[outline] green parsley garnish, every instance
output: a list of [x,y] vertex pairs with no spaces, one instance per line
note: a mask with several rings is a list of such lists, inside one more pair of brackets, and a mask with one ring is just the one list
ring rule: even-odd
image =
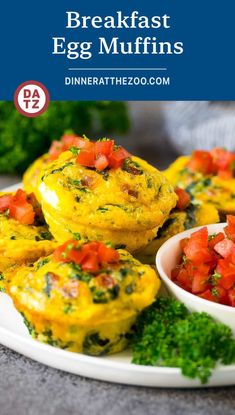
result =
[[73,311],[73,307],[72,304],[68,303],[70,304],[67,304],[65,305],[63,310],[65,314],[68,314],[72,312]]
[[38,261],[36,266],[36,270],[40,269],[41,267],[50,262],[50,259],[49,258],[45,258],[43,259]]
[[[221,275],[217,272],[215,271],[213,275],[211,276],[210,280],[212,285],[216,285],[218,284],[218,280],[221,279]],[[217,292],[216,296],[218,294]]]
[[97,211],[99,211],[103,213],[107,212],[109,209],[104,207],[101,207],[97,208]]
[[72,147],[69,148],[69,151],[72,152],[73,155],[78,155],[80,153],[80,149],[77,147],[72,146]]
[[81,240],[81,236],[80,233],[76,232],[74,233],[73,234],[73,239],[76,240]]
[[132,363],[143,365],[177,367],[181,369],[183,375],[193,378],[199,378],[202,384],[207,382],[212,372],[218,362],[227,365],[235,363],[235,340],[229,327],[221,323],[216,322],[212,317],[205,313],[194,312],[190,314],[186,307],[180,302],[170,298],[158,298],[151,306],[144,310],[137,320],[131,340],[133,351]]
[[216,235],[216,233],[214,233],[208,236],[208,241],[214,240],[213,239]]

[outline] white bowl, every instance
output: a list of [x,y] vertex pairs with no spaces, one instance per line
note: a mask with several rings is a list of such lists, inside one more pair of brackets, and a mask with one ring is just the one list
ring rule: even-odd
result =
[[[157,269],[169,293],[178,300],[185,304],[190,311],[202,311],[206,312],[219,321],[231,327],[232,330],[235,334],[235,308],[206,300],[188,292],[174,283],[170,278],[172,269],[179,263],[181,252],[179,241],[184,238],[189,236],[197,230],[202,228],[202,226],[194,228],[178,234],[174,236],[164,243],[159,250],[156,257],[156,263]],[[217,233],[222,231],[226,225],[224,222],[219,224],[207,225],[207,227],[209,234]]]

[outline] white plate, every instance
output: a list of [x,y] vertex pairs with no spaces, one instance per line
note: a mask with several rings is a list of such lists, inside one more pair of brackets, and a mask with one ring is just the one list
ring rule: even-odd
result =
[[[192,380],[182,376],[181,371],[176,368],[165,368],[142,366],[131,364],[131,353],[128,351],[107,357],[92,357],[63,350],[44,344],[37,342],[31,338],[24,324],[21,316],[15,309],[11,299],[5,294],[0,293],[0,343],[26,356],[46,365],[79,375],[95,379],[116,383],[121,383],[131,385],[158,387],[179,387],[188,388],[205,386],[200,384],[199,380]],[[215,369],[209,382],[206,386],[214,386],[235,385],[235,365],[229,366],[219,366]],[[15,190],[17,186],[12,187],[4,190]]]

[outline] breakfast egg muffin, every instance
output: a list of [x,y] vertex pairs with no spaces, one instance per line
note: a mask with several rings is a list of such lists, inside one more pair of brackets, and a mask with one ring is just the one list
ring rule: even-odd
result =
[[74,135],[63,135],[60,140],[61,141],[54,140],[49,148],[48,153],[44,154],[35,160],[28,168],[25,172],[23,176],[23,185],[26,192],[29,193],[33,192],[39,201],[40,194],[37,191],[37,182],[40,172],[47,164],[56,159],[57,159],[62,152],[67,150],[73,146],[78,146],[80,141],[81,137]]
[[164,173],[167,178],[175,185],[187,190],[196,200],[214,205],[218,210],[223,221],[226,214],[235,213],[235,153],[232,153],[224,149],[216,148],[211,151],[196,151],[190,156],[183,156],[178,158]]
[[72,147],[70,151],[63,152],[56,160],[49,164],[41,171],[38,183],[38,190],[43,211],[51,232],[57,241],[64,242],[75,234],[79,234],[82,241],[95,240],[111,242],[117,247],[122,247],[132,252],[145,246],[154,238],[157,230],[163,223],[176,203],[177,199],[172,187],[162,173],[142,159],[132,156],[120,146],[115,146],[113,140],[99,141],[95,143],[88,140],[82,140],[85,148]]
[[27,195],[21,189],[14,193],[0,193],[0,274],[1,290],[3,291],[8,280],[20,265],[34,262],[41,256],[50,254],[56,246],[56,244],[44,221],[39,205],[33,195]]
[[37,187],[37,181],[41,170],[51,161],[50,156],[49,154],[44,154],[33,162],[28,168],[25,172],[23,176],[23,185],[26,192],[29,193],[33,192],[36,196],[38,200]]
[[188,193],[181,189],[177,188],[175,190],[179,198],[176,207],[171,212],[171,213],[163,225],[157,232],[156,237],[143,249],[137,252],[135,255],[137,259],[144,263],[154,264],[155,262],[156,253],[163,243],[173,236],[179,233],[191,228],[215,223],[219,222],[219,214],[217,209],[212,205],[208,203],[200,203],[195,201]]
[[82,245],[80,241],[70,240],[55,250],[53,254],[37,261],[32,267],[22,266],[11,280],[9,287],[9,293],[18,311],[22,314],[32,336],[40,341],[68,350],[93,355],[101,355],[119,352],[128,345],[127,335],[135,321],[138,314],[153,302],[160,286],[160,281],[155,272],[150,266],[142,264],[124,250],[115,250],[99,242],[92,242]]

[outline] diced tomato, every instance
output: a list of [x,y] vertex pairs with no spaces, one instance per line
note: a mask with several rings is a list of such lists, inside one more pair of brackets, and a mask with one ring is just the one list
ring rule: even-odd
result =
[[77,138],[75,144],[74,142],[74,146],[82,149],[85,150],[94,152],[94,143],[92,141],[83,139],[81,138]]
[[79,147],[80,151],[76,159],[77,163],[87,167],[93,167],[100,171],[104,170],[106,167],[113,168],[117,168],[121,166],[126,158],[131,156],[124,148],[120,146],[115,150],[113,150],[114,146],[114,140],[107,140],[94,142],[77,137],[71,136],[65,136],[62,138],[63,142],[63,147],[59,150],[63,151],[73,146]]
[[233,176],[233,169],[232,167],[235,160],[235,153],[233,153],[225,149],[221,148],[214,148],[211,152],[212,155],[214,160],[214,164],[216,165],[218,172],[218,176],[225,180],[230,180]]
[[51,146],[49,150],[50,159],[53,160],[57,159],[59,155],[60,155],[64,148],[62,142],[54,140],[51,145]]
[[198,231],[194,232],[189,239],[188,242],[184,248],[184,254],[185,252],[187,258],[192,261],[196,263],[203,263],[210,262],[211,260],[211,254],[208,248],[208,232],[206,226]]
[[99,252],[98,251],[98,250],[100,242],[94,241],[90,242],[89,242],[83,245],[83,248],[87,254],[88,253],[91,251]]
[[191,292],[192,286],[192,275],[189,274],[186,269],[182,268],[179,272],[177,277],[176,282],[177,283],[183,288],[188,291]]
[[[182,255],[180,264],[175,267],[171,273],[171,279],[182,288],[204,299],[226,305],[230,305],[235,307],[235,243],[230,239],[226,238],[222,232],[216,234],[208,243],[208,233],[207,228],[203,228],[191,234],[190,238],[186,238],[181,241],[180,245],[185,255]],[[227,228],[227,232],[230,237],[235,231],[235,217],[230,215],[227,219],[228,224]]]
[[83,149],[91,151],[94,150],[94,143],[81,137],[73,135],[66,135],[62,136],[61,141],[53,141],[49,150],[50,159],[53,160],[58,158],[61,153],[65,151],[70,149],[72,147],[78,147],[79,149]]
[[65,147],[65,149],[69,149],[71,147],[86,148],[90,148],[89,143],[90,145],[90,141],[78,136],[70,135],[66,135],[62,136],[61,140]]
[[184,249],[184,252],[187,258],[188,259],[195,262],[199,262],[200,263],[204,258],[203,253],[204,255],[205,249],[202,253],[202,250],[200,246],[197,241],[190,240]]
[[23,203],[27,202],[27,196],[24,190],[20,189],[18,189],[13,197],[13,199],[14,201]]
[[178,275],[180,271],[182,268],[182,266],[180,265],[172,269],[171,273],[171,277],[172,281],[176,281],[178,277]]
[[217,298],[217,302],[222,304],[227,305],[228,303],[228,294],[227,290],[222,287],[218,285],[212,288],[212,292]]
[[232,170],[220,170],[218,171],[218,175],[221,179],[225,180],[229,180],[233,178],[233,174]]
[[191,292],[192,288],[192,283],[194,275],[195,270],[195,266],[192,264],[193,263],[189,261],[184,264],[182,264],[173,269],[171,275],[171,279],[174,281],[183,288]]
[[4,196],[0,196],[0,212],[3,212],[8,209],[12,201],[13,197],[12,195],[2,195]]
[[95,241],[80,245],[79,241],[69,240],[55,250],[53,255],[55,261],[60,262],[74,262],[79,265],[80,265],[82,270],[89,272],[95,273],[99,271],[102,267],[102,263],[111,263],[119,261],[119,256],[118,252],[102,243]]
[[204,227],[192,233],[190,237],[190,240],[198,241],[202,247],[208,247],[208,231],[207,227]]
[[227,215],[226,218],[226,220],[228,224],[228,226],[234,226],[235,228],[235,216],[233,215]]
[[84,249],[82,248],[84,247],[80,247],[76,246],[79,244],[74,244],[74,246],[67,254],[68,257],[70,261],[74,262],[77,264],[81,264],[82,262],[85,258],[88,252]]
[[119,253],[115,250],[106,246],[105,244],[100,244],[98,250],[99,258],[101,262],[110,263],[117,262],[119,259]]
[[74,241],[72,240],[67,243],[67,245],[65,251],[67,256],[69,260],[79,264],[83,263],[83,260],[92,252],[97,252],[98,248],[98,244],[97,242],[93,242],[85,244],[81,246],[80,245],[78,241]]
[[185,246],[188,244],[189,238],[185,238],[181,240],[180,243],[181,250],[184,251]]
[[61,142],[67,146],[73,146],[74,144],[75,137],[76,138],[78,137],[75,135],[68,135],[66,134],[61,137]]
[[196,172],[200,172],[203,174],[214,174],[225,180],[228,180],[232,178],[235,170],[233,167],[235,159],[235,153],[229,152],[228,150],[221,148],[215,148],[211,151],[204,151],[200,150],[198,151],[194,151],[188,164],[188,168]]
[[197,296],[199,296],[201,298],[208,300],[208,301],[217,302],[217,299],[216,298],[212,293],[210,289],[207,289],[207,290]]
[[228,224],[224,229],[225,232],[228,238],[235,242],[235,216],[231,215],[227,215],[227,224]]
[[217,253],[215,251],[211,250],[209,250],[211,257],[211,259],[205,263],[207,264],[205,265],[209,266],[210,272],[211,272],[216,268],[218,261],[218,257],[219,257]]
[[194,274],[192,284],[192,293],[196,294],[202,292],[203,292],[209,288],[210,288],[209,277],[209,270],[210,270],[209,266],[201,265],[194,271]]
[[70,245],[72,248],[76,246],[77,241],[71,240],[68,241],[56,248],[53,254],[54,260],[57,262],[71,262],[71,260],[68,255],[69,251],[68,249],[67,249]]
[[222,287],[216,286],[214,288],[208,289],[199,295],[199,297],[203,298],[210,301],[223,304],[227,304],[228,302],[228,296],[226,290],[225,291]]
[[22,202],[13,201],[10,205],[9,210],[9,217],[17,220],[22,224],[29,225],[33,224],[35,216],[32,205],[31,204],[26,202],[22,203]]
[[223,240],[219,242],[214,246],[214,250],[224,258],[225,258],[230,255],[232,248],[235,247],[235,245],[231,240],[227,239],[223,239]]
[[223,273],[224,275],[226,268],[227,270],[227,261],[224,259],[219,259],[217,263],[217,265],[215,269],[215,272],[220,275],[222,276]]
[[85,257],[82,262],[82,269],[85,271],[94,273],[98,271],[99,269],[99,265],[98,261],[99,261],[98,257],[98,253],[96,252],[89,252]]
[[185,268],[189,276],[192,278],[196,269],[196,268],[192,261],[190,261],[186,259],[186,263],[184,264],[184,268]]
[[196,172],[200,172],[203,174],[210,174],[214,173],[215,169],[215,167],[213,162],[213,158],[209,151],[197,150],[193,152],[192,156],[187,165],[189,169]]
[[229,290],[228,291],[228,302],[230,306],[235,307],[235,289],[234,287]]
[[235,265],[235,247],[233,247],[230,252],[230,254],[228,258],[228,259],[231,263]]
[[227,237],[228,238],[232,241],[235,242],[235,231],[232,227],[226,226],[224,229],[224,231]]
[[95,163],[95,168],[100,171],[104,170],[109,164],[109,163],[108,159],[106,155],[100,154],[102,155],[99,155],[96,159],[94,165]]
[[224,240],[225,238],[225,237],[224,233],[220,232],[218,234],[214,235],[212,239],[210,239],[209,243],[209,247],[213,249],[216,244]]
[[109,157],[109,164],[110,168],[112,168],[116,169],[120,167],[121,167],[125,160],[127,158],[131,156],[121,145],[117,150],[113,151]]
[[193,232],[188,239],[186,244],[185,245],[186,248],[190,243],[196,244],[200,247],[203,248],[207,248],[208,246],[208,231],[206,227],[203,227],[197,231]]
[[76,161],[77,163],[87,167],[95,167],[95,154],[93,150],[90,150],[82,149],[78,155],[76,159]]
[[9,207],[9,217],[13,218],[17,220],[21,223],[27,225],[29,225],[33,224],[35,217],[35,213],[32,204],[28,202],[26,193],[22,189],[18,189],[14,196],[13,195],[12,200]]
[[233,161],[235,159],[235,155],[227,150],[222,148],[214,148],[211,152],[215,166],[217,167],[218,171],[225,171],[230,169],[230,165]]
[[228,260],[227,260],[221,259],[223,260],[219,260],[216,268],[216,272],[222,277],[219,279],[218,280],[218,285],[219,285],[226,289],[230,289],[235,283],[235,265],[230,263]]
[[29,225],[33,224],[35,218],[35,214],[34,207],[32,204],[30,199],[28,200],[26,193],[22,189],[18,189],[14,195],[4,195],[0,197],[0,212],[4,212],[7,209],[9,209],[9,217],[18,220],[21,224]]
[[99,141],[95,142],[95,154],[98,155],[103,155],[108,156],[112,153],[114,145],[114,141],[112,140],[107,140],[105,141]]
[[224,274],[218,282],[219,285],[225,289],[228,290],[235,284],[235,271],[232,270],[225,273]]
[[184,190],[178,187],[177,186],[174,190],[178,197],[177,206],[178,209],[183,210],[189,205],[190,201],[190,195]]

